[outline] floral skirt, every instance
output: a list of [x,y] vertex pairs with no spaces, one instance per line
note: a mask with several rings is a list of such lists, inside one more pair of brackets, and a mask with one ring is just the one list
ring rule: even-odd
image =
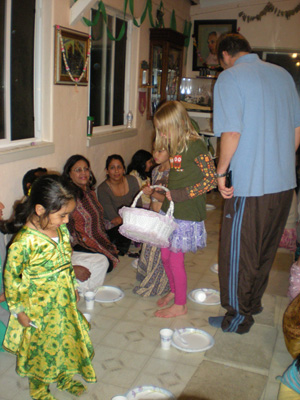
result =
[[172,234],[169,239],[170,246],[169,247],[170,250],[175,253],[180,252],[186,253],[187,252],[195,252],[199,249],[206,247],[206,243],[207,235],[205,227],[204,221],[199,222],[195,221],[189,221],[177,219],[175,218],[174,220],[178,225]]

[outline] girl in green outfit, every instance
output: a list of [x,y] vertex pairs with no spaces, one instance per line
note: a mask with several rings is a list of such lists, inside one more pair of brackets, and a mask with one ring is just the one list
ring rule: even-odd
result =
[[57,175],[46,175],[36,180],[26,201],[17,207],[14,222],[14,229],[18,232],[8,251],[8,256],[4,274],[5,292],[11,315],[3,345],[5,349],[17,355],[17,365],[16,370],[19,375],[28,377],[31,398],[35,400],[51,400],[56,399],[49,393],[49,384],[56,381],[59,390],[65,390],[78,397],[87,389],[82,383],[73,379],[74,374],[80,374],[88,382],[96,382],[96,377],[91,362],[94,352],[88,334],[89,324],[77,308],[78,294],[76,288],[76,281],[71,261],[71,248],[68,231],[65,225],[68,221],[69,215],[75,207],[74,195],[69,187]]

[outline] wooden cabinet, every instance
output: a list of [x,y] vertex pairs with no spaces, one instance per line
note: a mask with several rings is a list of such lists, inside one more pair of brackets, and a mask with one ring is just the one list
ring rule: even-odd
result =
[[147,115],[150,120],[153,116],[159,103],[164,100],[179,100],[180,96],[180,83],[182,75],[183,55],[185,36],[180,33],[168,28],[150,28],[150,51],[149,64],[150,84]]

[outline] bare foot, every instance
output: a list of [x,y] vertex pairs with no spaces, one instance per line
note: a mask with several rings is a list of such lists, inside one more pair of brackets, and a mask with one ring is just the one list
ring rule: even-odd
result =
[[174,293],[170,292],[164,296],[157,301],[157,306],[159,307],[163,307],[167,305],[170,301],[174,299],[175,295]]
[[171,318],[186,314],[187,312],[187,306],[185,305],[179,305],[173,304],[173,305],[167,308],[160,310],[156,311],[155,314],[156,317],[165,318]]

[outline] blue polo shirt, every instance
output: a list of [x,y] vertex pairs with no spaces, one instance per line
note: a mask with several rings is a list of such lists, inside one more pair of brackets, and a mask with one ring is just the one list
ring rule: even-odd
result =
[[234,190],[234,196],[261,196],[265,194],[276,193],[291,189],[296,186],[295,167],[295,128],[300,126],[300,100],[292,77],[285,69],[260,60],[256,54],[247,54],[237,59],[234,66],[222,72],[219,76],[214,88],[214,111],[213,115],[214,131],[215,136],[221,136],[222,132],[237,132],[241,134],[238,147],[232,158],[230,165]]

